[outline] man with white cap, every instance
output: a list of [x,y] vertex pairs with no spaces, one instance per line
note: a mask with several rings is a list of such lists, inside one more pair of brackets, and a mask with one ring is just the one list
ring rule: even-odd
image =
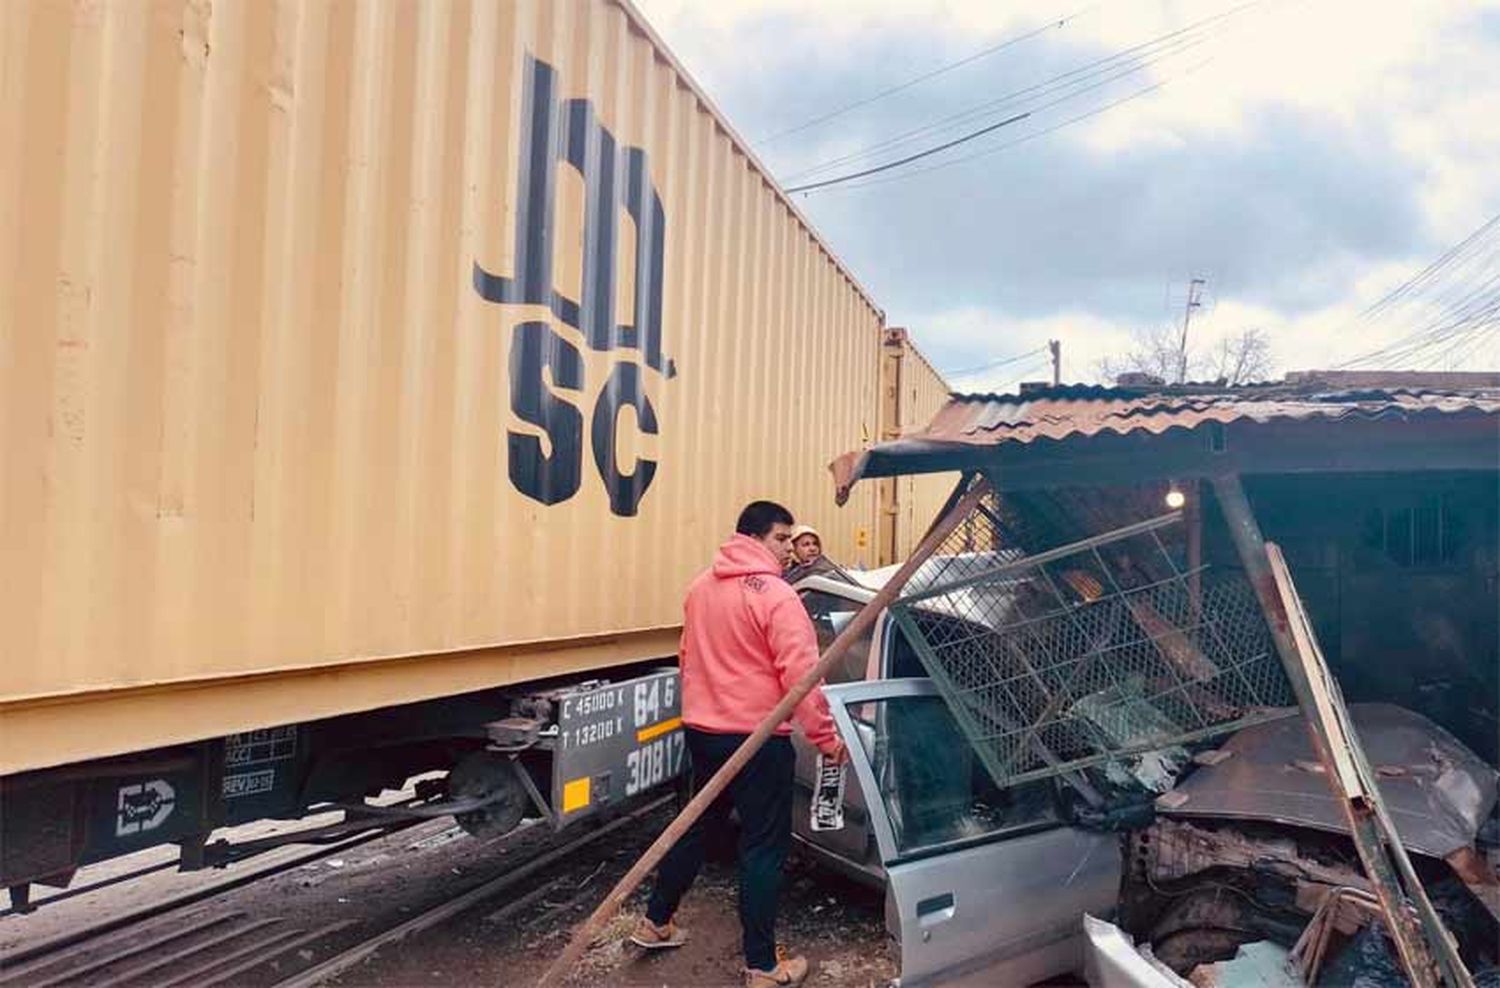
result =
[[791,554],[789,565],[782,575],[788,583],[794,583],[807,576],[825,573],[842,576],[841,569],[823,554],[820,535],[811,525],[799,524],[793,530],[790,542]]

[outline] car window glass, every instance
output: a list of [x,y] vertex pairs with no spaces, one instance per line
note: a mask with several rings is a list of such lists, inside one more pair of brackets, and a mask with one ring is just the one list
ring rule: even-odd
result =
[[957,841],[979,839],[1060,822],[1053,781],[1047,779],[999,790],[962,735],[947,705],[939,696],[897,697],[857,703],[849,707],[894,830],[898,850],[903,856]]
[[[814,625],[820,653],[825,650],[854,617],[862,606],[859,602],[820,591],[803,591],[801,595],[803,603]],[[864,681],[867,677],[867,667],[873,629],[857,639],[826,677],[826,683],[833,684]]]

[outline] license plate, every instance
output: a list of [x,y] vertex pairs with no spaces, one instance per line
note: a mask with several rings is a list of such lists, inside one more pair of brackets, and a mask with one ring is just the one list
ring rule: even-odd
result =
[[819,753],[816,768],[816,778],[811,806],[811,830],[815,832],[838,831],[844,828],[843,805],[847,762],[834,763]]

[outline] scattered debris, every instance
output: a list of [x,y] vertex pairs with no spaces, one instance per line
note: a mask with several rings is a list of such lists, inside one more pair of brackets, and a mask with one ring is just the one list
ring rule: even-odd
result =
[[465,838],[469,835],[462,827],[456,825],[431,836],[425,837],[408,845],[408,850],[416,851],[429,850]]
[[1131,938],[1112,923],[1085,914],[1083,921],[1086,940],[1085,975],[1091,988],[1190,988],[1190,983],[1185,981],[1153,955],[1149,944],[1137,945]]
[[1266,941],[1258,941],[1241,946],[1232,959],[1198,967],[1187,979],[1196,988],[1305,988],[1306,983],[1293,972],[1288,962],[1287,949]]

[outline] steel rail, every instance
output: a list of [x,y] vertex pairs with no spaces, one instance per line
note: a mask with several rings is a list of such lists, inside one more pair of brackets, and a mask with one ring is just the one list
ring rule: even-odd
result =
[[[409,828],[425,821],[412,821],[370,830],[319,848],[313,851],[255,871],[241,874],[222,882],[149,906],[144,907],[83,929],[70,932],[0,957],[0,981],[53,962],[62,951],[91,942],[256,882]],[[115,883],[111,881],[78,890],[79,894]]]
[[[312,988],[362,962],[382,948],[412,935],[434,927],[509,889],[520,882],[572,855],[584,847],[630,824],[638,822],[640,818],[670,803],[677,796],[667,795],[653,800],[568,843],[540,855],[519,868],[509,871],[439,904],[397,926],[368,938],[306,970],[274,984],[274,988]],[[509,908],[518,906],[520,899]]]

